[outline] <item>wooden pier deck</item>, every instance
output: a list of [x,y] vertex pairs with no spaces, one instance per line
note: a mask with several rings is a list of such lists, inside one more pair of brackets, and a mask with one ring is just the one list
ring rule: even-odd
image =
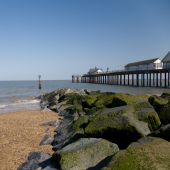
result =
[[158,69],[160,70],[154,69],[156,70],[146,70],[126,71],[118,71],[105,73],[99,74],[85,75],[79,76],[81,75],[72,75],[72,81],[73,83],[77,82],[86,83],[107,84],[116,85],[137,86],[144,87],[161,87],[166,88],[170,86],[170,69]]

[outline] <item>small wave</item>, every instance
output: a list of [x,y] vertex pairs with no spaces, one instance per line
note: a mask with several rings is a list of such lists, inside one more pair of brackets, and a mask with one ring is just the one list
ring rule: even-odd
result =
[[5,107],[9,105],[7,105],[0,105],[0,107]]
[[41,101],[39,100],[20,100],[18,101],[13,101],[13,103],[11,104],[6,105],[4,104],[5,105],[0,105],[0,107],[14,106],[19,105],[31,104],[38,103]]

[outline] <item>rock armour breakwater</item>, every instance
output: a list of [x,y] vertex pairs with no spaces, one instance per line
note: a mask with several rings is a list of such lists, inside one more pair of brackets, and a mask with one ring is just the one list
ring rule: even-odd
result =
[[[132,170],[137,168],[144,169],[157,169],[161,168],[166,169],[170,166],[168,159],[170,158],[165,151],[170,152],[169,146],[170,148],[169,138],[165,136],[167,133],[163,131],[164,123],[170,123],[167,118],[165,122],[165,117],[169,117],[169,113],[164,111],[170,109],[169,103],[170,93],[164,93],[159,97],[144,95],[132,95],[121,93],[103,92],[80,89],[82,90],[74,90],[66,88],[67,89],[61,89],[39,96],[42,100],[41,105],[42,111],[47,110],[52,110],[58,112],[60,116],[64,117],[59,126],[55,130],[54,140],[52,142],[54,154],[53,154],[49,165],[43,167],[39,164],[36,170],[43,169],[60,169],[64,170],[68,169],[72,170],[109,169],[117,168],[118,169],[128,169],[130,165]],[[152,150],[148,149],[152,143],[154,147],[154,155],[152,154]],[[129,165],[125,159],[129,159],[128,154],[132,158]],[[160,136],[164,138],[164,139],[155,138]],[[144,160],[147,164],[142,164]],[[135,154],[140,152],[140,155]],[[159,159],[162,157],[166,159]]]

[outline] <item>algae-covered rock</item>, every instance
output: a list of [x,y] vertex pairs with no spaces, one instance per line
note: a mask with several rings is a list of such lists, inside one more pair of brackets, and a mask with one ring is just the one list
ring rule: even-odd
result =
[[150,96],[148,100],[148,101],[155,109],[157,111],[164,105],[168,103],[169,100],[167,99],[165,99],[161,97],[154,95],[152,96]]
[[68,115],[62,121],[60,125],[55,131],[58,134],[54,135],[54,140],[52,146],[53,144],[53,150],[55,151],[61,148],[67,144],[71,143],[80,138],[85,137],[84,132],[84,128],[87,126],[88,122],[89,116],[87,116],[83,115],[76,119],[75,118],[74,116]]
[[81,104],[76,104],[72,106],[67,108],[67,109],[69,112],[69,114],[77,116],[83,115],[87,114],[86,113],[83,109]]
[[112,103],[112,107],[116,107],[120,106],[129,105],[135,103],[136,103],[144,101],[148,101],[149,96],[147,95],[131,95],[122,93],[118,93],[114,95]]
[[170,123],[170,103],[168,103],[162,107],[158,112],[159,117],[162,123]]
[[112,108],[99,112],[96,116],[89,119],[89,124],[86,126],[85,131],[85,135],[91,137],[103,138],[118,144],[120,148],[126,148],[128,144],[139,139],[140,138],[150,133],[150,131],[156,130],[160,125],[161,123],[157,114],[152,106],[147,102],[142,102],[138,103],[135,103],[135,104],[118,107]]
[[170,155],[170,143],[160,138],[148,137],[143,137],[145,138],[141,138],[138,142],[135,142],[129,145],[129,147],[125,150],[121,150],[114,155],[110,161],[102,170],[136,170],[140,169],[145,170],[168,170],[170,167],[170,161],[169,163]]
[[169,141],[170,141],[170,124],[169,124],[162,126],[162,127],[155,131],[149,134],[148,136],[159,137],[163,138]]
[[164,92],[161,96],[162,98],[170,100],[170,92]]
[[93,103],[97,100],[97,97],[94,95],[87,95],[89,96],[84,96],[84,98],[82,100],[82,106],[85,108],[91,108]]
[[119,149],[117,145],[108,141],[103,139],[91,138],[82,138],[77,141],[55,152],[52,157],[52,164],[56,164],[54,163],[57,162],[61,169],[64,170],[85,170],[96,165],[97,164],[102,160],[108,156],[112,155],[119,151]]
[[85,133],[87,136],[99,138],[103,138],[115,143],[121,148],[125,148],[132,142],[137,140],[143,136],[144,136],[150,133],[150,131],[147,124],[143,122],[138,120],[136,116],[132,113],[123,113],[123,114],[112,116],[114,117],[108,117],[103,119],[102,117],[96,117],[91,119],[90,122],[85,129]]
[[113,97],[116,96],[112,93],[107,94],[109,93],[102,93],[98,98],[96,102],[93,104],[93,107],[100,107],[104,106],[108,108],[111,108],[112,107]]
[[149,102],[139,102],[141,103],[137,103],[132,105],[135,111],[133,112],[138,118],[138,120],[148,123],[148,128],[149,126],[150,131],[153,131],[157,129],[161,124],[161,122],[158,115],[155,111],[153,107],[154,106],[151,106]]

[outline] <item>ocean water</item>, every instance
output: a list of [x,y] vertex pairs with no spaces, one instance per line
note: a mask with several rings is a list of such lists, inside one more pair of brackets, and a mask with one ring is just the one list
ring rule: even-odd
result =
[[38,109],[40,108],[39,104],[40,100],[36,99],[36,96],[57,90],[59,88],[83,89],[88,89],[96,91],[96,90],[100,90],[103,92],[111,92],[120,93],[118,92],[133,94],[139,94],[160,95],[165,91],[170,90],[168,89],[159,88],[147,87],[136,87],[120,85],[109,85],[101,84],[79,83],[74,83],[73,84],[71,80],[43,80],[42,82],[41,80],[42,88],[43,89],[39,89],[39,82],[37,81],[0,81],[0,113],[3,113],[13,111],[28,109]]

